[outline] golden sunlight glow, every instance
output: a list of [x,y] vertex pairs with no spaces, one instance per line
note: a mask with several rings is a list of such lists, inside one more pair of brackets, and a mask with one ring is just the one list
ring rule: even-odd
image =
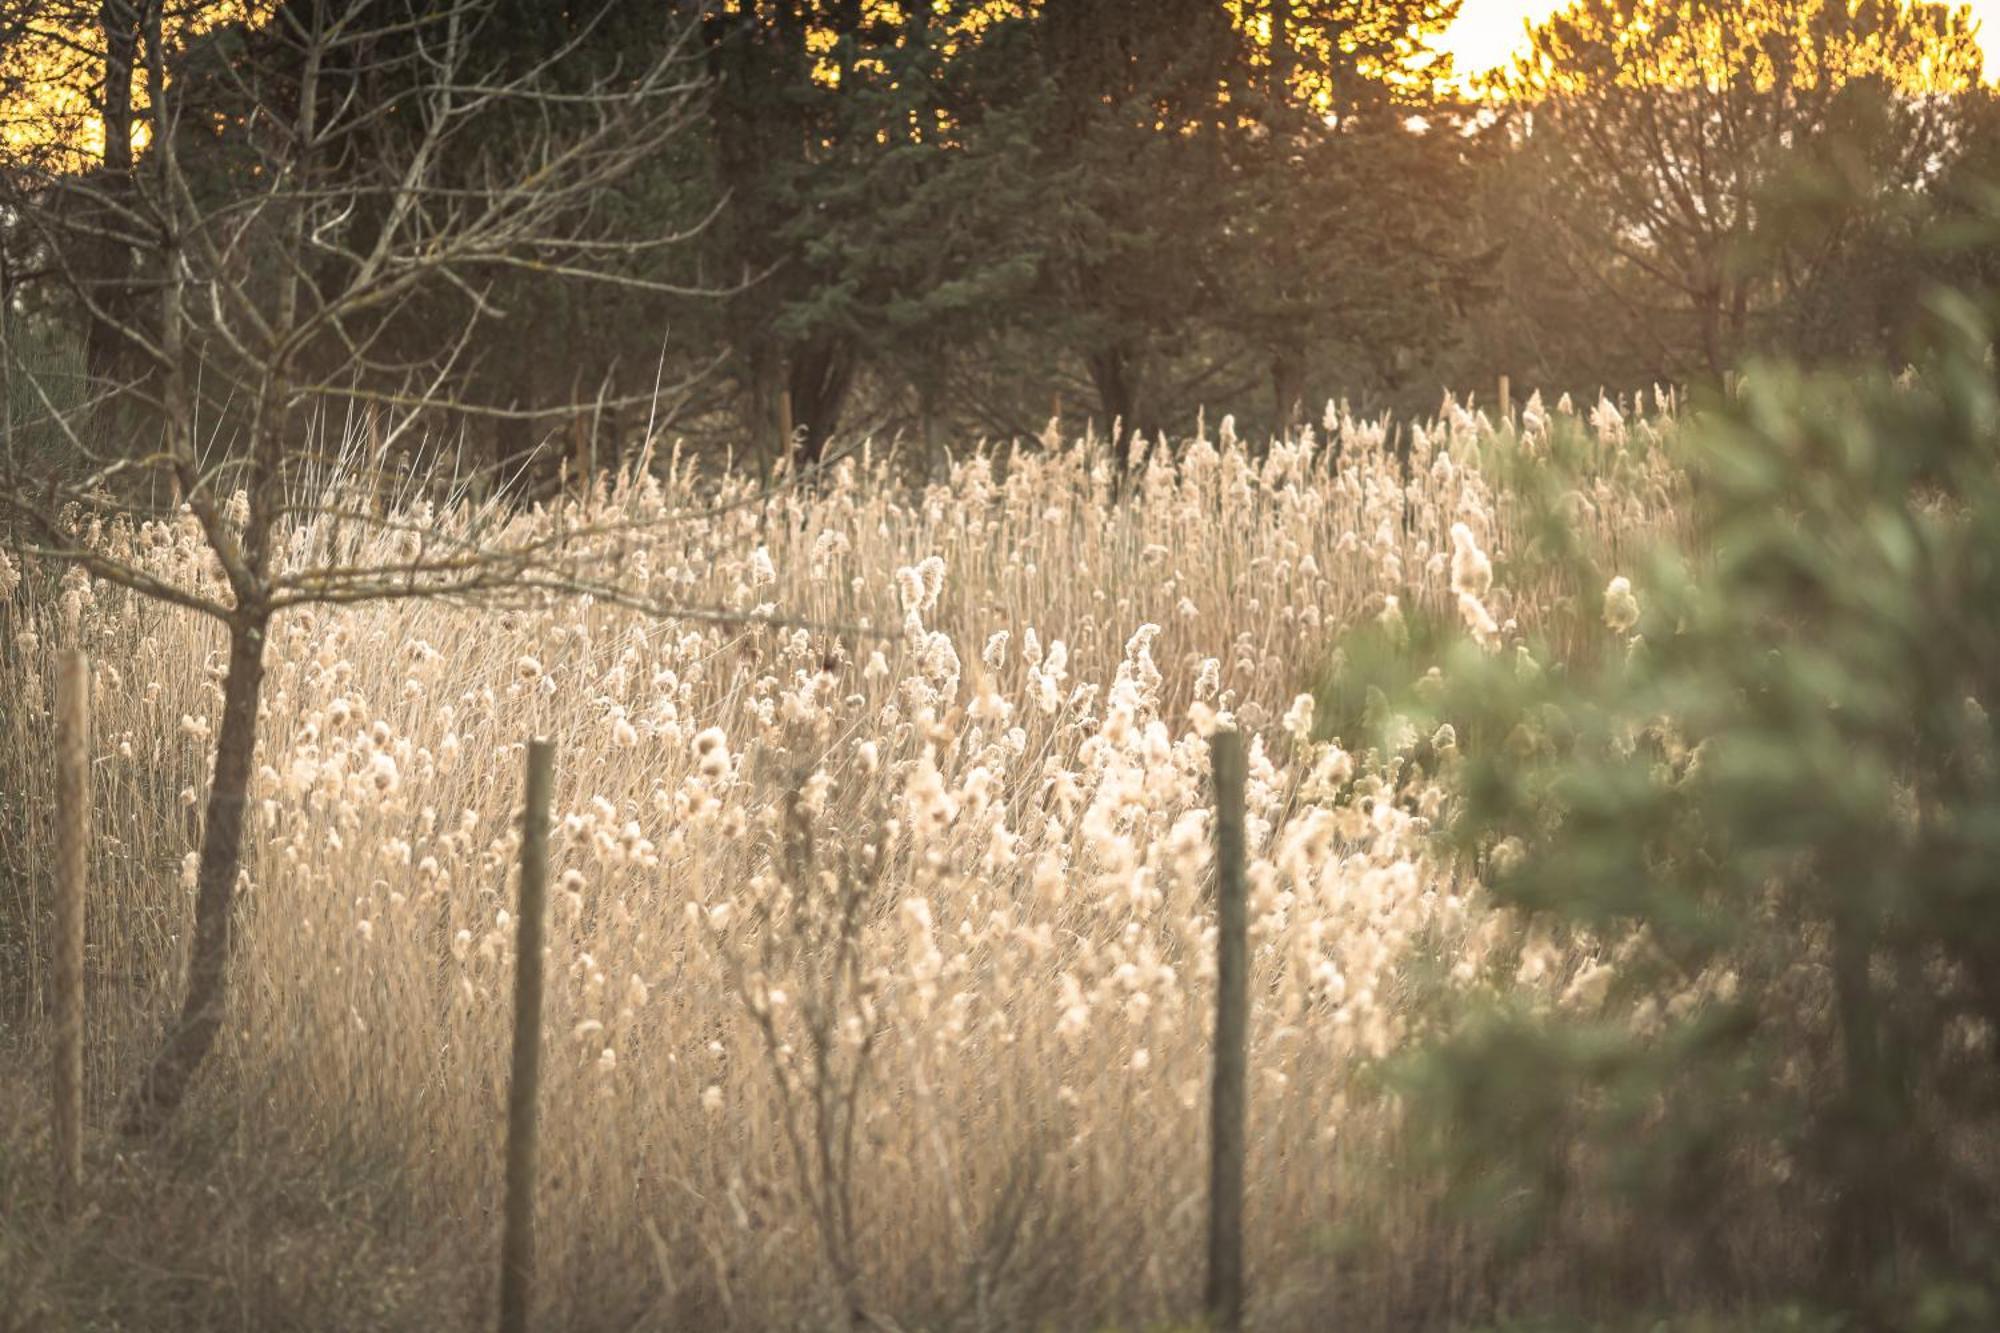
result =
[[[1459,16],[1442,37],[1440,47],[1452,56],[1459,76],[1466,77],[1482,74],[1506,64],[1526,46],[1525,25],[1543,21],[1563,6],[1560,0],[1466,0]],[[1968,6],[1981,27],[1979,35],[1988,80],[2000,79],[2000,0],[1969,0]]]
[[[59,17],[25,23],[19,36],[0,54],[0,80],[21,91],[0,101],[0,146],[8,152],[43,158],[54,164],[77,165],[102,158],[106,132],[91,90],[100,73],[102,42],[98,32],[71,28]],[[202,4],[168,9],[165,40],[175,47],[223,23],[251,14],[264,14],[268,0],[212,0]],[[142,152],[149,138],[147,77],[141,69],[133,81],[133,148]]]
[[1560,6],[1560,0],[1466,0],[1460,14],[1439,40],[1441,49],[1451,56],[1461,77],[1484,73],[1507,63],[1525,44],[1526,26],[1543,21]]
[[[0,56],[16,92],[0,101],[0,146],[14,153],[45,154],[55,161],[88,162],[103,152],[103,127],[87,90],[97,71],[88,62],[93,34],[68,31],[53,21],[46,26],[30,23],[23,37]],[[1565,0],[1465,0],[1459,16],[1437,41],[1437,47],[1452,58],[1458,79],[1466,81],[1506,65],[1526,47],[1527,27],[1542,22],[1564,6]],[[171,35],[177,42],[269,0],[211,0],[183,9]],[[2000,81],[2000,0],[1965,0],[1977,23],[1986,79]],[[974,37],[1000,12],[1018,12],[1040,0],[994,0],[972,8],[957,19],[959,35]],[[1269,21],[1258,0],[1224,0],[1236,17],[1268,37]],[[144,121],[145,79],[135,85],[135,147],[143,148],[148,129]],[[871,16],[897,18],[908,0],[865,0]],[[824,50],[819,77],[836,83],[840,72]],[[820,46],[831,46],[822,32]]]

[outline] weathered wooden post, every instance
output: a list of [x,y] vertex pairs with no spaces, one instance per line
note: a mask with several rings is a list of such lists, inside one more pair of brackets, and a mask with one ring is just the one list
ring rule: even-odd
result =
[[1241,1329],[1244,1303],[1243,1218],[1247,1104],[1248,971],[1244,741],[1239,731],[1217,731],[1210,742],[1215,795],[1218,921],[1216,1022],[1213,1066],[1209,1246],[1205,1308],[1213,1327],[1231,1333]]
[[515,1010],[509,1095],[499,1325],[500,1333],[525,1333],[532,1288],[537,1112],[543,988],[543,952],[548,842],[553,780],[553,742],[538,738],[527,745],[515,967]]
[[1514,420],[1513,414],[1510,376],[1503,374],[1498,377],[1498,406],[1501,422],[1511,429]]
[[82,1181],[85,899],[91,814],[89,762],[89,665],[83,650],[72,647],[62,653],[58,679],[57,844],[53,954],[54,1014],[52,1132],[57,1206],[66,1217],[74,1215],[79,1205]]

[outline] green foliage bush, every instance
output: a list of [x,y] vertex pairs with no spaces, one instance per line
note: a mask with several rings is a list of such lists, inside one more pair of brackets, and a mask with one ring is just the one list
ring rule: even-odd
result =
[[1405,1072],[1459,1190],[1528,1252],[1559,1246],[1624,1294],[1699,1288],[1759,1300],[1799,1294],[1876,1327],[1989,1328],[2000,1315],[2000,1198],[2000,781],[1991,711],[2000,700],[2000,382],[1995,376],[1993,311],[1961,295],[1934,298],[1931,347],[1905,377],[1808,375],[1773,364],[1751,369],[1739,400],[1714,404],[1685,442],[1698,496],[1694,539],[1633,572],[1643,615],[1625,651],[1563,673],[1523,673],[1504,657],[1460,656],[1429,707],[1437,717],[1484,719],[1464,745],[1461,804],[1447,836],[1482,867],[1493,891],[1574,966],[1608,966],[1611,982],[1571,1003],[1494,1002]]

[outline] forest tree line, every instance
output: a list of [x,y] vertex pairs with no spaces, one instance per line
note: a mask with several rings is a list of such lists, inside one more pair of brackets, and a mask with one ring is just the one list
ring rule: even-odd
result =
[[[306,304],[367,260],[372,230],[406,225],[395,174],[423,137],[431,29],[451,26],[460,97],[533,78],[537,96],[497,107],[476,136],[445,137],[424,168],[472,193],[534,189],[538,150],[583,142],[606,89],[670,66],[683,100],[640,157],[567,197],[522,253],[441,273],[362,330],[352,319],[298,355],[342,378],[404,385],[418,366],[450,376],[449,408],[432,425],[509,458],[553,437],[610,459],[649,428],[743,456],[820,458],[830,441],[866,435],[925,447],[1038,434],[1052,414],[1100,433],[1188,429],[1199,411],[1232,411],[1252,438],[1313,421],[1333,396],[1368,410],[1427,411],[1446,388],[1489,392],[1494,382],[1590,394],[1710,380],[1749,355],[1896,362],[1926,282],[1981,280],[1994,256],[1949,238],[1989,198],[2000,125],[1969,16],[1942,4],[1583,0],[1547,22],[1515,67],[1473,87],[1435,49],[1453,0],[789,0],[421,3],[417,0],[287,0],[234,16],[169,0],[48,0],[0,26],[11,125],[61,81],[102,125],[101,144],[9,134],[0,227],[12,344],[64,365],[110,409],[147,398],[146,331],[159,281],[147,258],[146,166],[155,133],[172,133],[185,192],[221,217],[264,187],[272,119],[259,108],[317,98],[346,127],[338,147],[313,158],[309,208],[319,270],[287,274],[245,228],[220,280],[257,288],[297,277]],[[329,13],[368,13],[365,40],[316,42]],[[199,381],[226,423],[229,375]],[[226,353],[214,335],[183,350],[194,361]],[[152,116],[156,82],[172,90],[173,116]],[[79,205],[45,206],[77,180]]]

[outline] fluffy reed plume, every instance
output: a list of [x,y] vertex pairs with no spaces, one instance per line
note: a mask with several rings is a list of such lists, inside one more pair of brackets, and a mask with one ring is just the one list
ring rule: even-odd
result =
[[[1468,986],[1522,970],[1520,950],[1469,880],[1434,860],[1425,834],[1448,797],[1450,737],[1429,738],[1429,767],[1317,734],[1309,685],[1345,626],[1461,622],[1497,649],[1532,632],[1559,644],[1607,641],[1597,593],[1518,563],[1525,519],[1488,473],[1492,450],[1542,447],[1546,416],[1535,400],[1525,443],[1504,445],[1458,407],[1394,448],[1388,427],[1333,414],[1330,435],[1253,454],[1229,438],[1152,451],[1115,500],[1115,468],[1096,446],[1049,446],[963,458],[943,483],[909,490],[888,460],[861,455],[816,490],[740,507],[755,483],[681,465],[607,486],[593,511],[693,515],[611,553],[635,589],[659,602],[779,616],[824,629],[650,619],[619,604],[551,595],[492,613],[418,601],[287,614],[271,640],[236,995],[220,1077],[251,1119],[394,1154],[419,1217],[484,1253],[498,1189],[520,742],[540,733],[559,744],[544,1113],[543,1271],[560,1324],[654,1315],[703,1326],[757,1328],[860,1311],[910,1324],[1147,1321],[1196,1308],[1212,938],[1205,734],[1228,724],[1248,732],[1253,976],[1250,1243],[1267,1326],[1317,1323],[1335,1268],[1300,1238],[1358,1226],[1389,1249],[1433,1236],[1424,1199],[1363,1188],[1392,1118],[1361,1074],[1423,1027],[1417,962]],[[46,801],[42,704],[53,643],[74,634],[98,662],[101,968],[132,983],[107,1031],[121,1070],[142,1051],[179,972],[189,900],[180,878],[217,699],[215,633],[205,622],[81,582],[32,599],[17,591],[0,764]],[[1621,415],[1571,513],[1610,556],[1671,520],[1674,479],[1644,446],[1660,426]],[[187,522],[88,532],[169,580],[212,585],[218,576]],[[1584,1004],[1605,984],[1588,958],[1533,954],[1534,986]],[[1420,1271],[1338,1282],[1354,1312],[1432,1296]],[[299,530],[292,549],[317,551],[328,534]]]

